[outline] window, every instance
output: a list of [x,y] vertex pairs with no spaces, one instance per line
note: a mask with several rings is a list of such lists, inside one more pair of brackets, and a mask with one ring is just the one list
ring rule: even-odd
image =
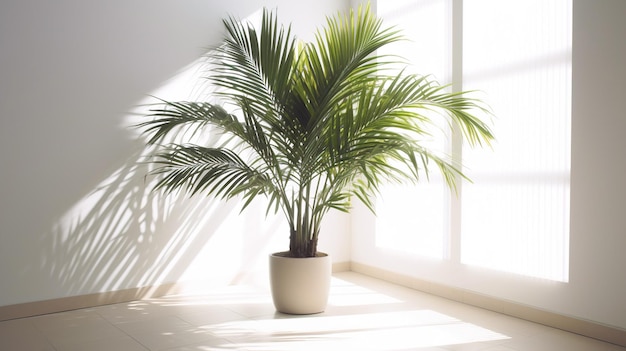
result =
[[[412,187],[402,186],[386,186],[377,204],[376,241],[377,246],[435,258],[444,258],[446,254],[446,235],[441,234],[448,232],[449,212],[449,194],[443,183],[442,179],[435,176],[431,180]],[[451,19],[448,14],[449,7],[446,1],[431,1],[397,0],[392,2],[382,1],[377,5],[378,15],[384,18],[386,25],[394,25],[400,27],[409,40],[396,43],[386,48],[381,54],[398,55],[411,61],[409,68],[419,73],[428,72],[441,82],[451,80],[451,69],[450,64],[451,56],[450,37]],[[431,147],[444,151],[449,147],[446,139],[432,140]],[[407,206],[406,199],[414,199]]]
[[463,148],[454,137],[439,141],[441,147],[461,158],[473,183],[463,185],[458,196],[450,196],[440,181],[422,185],[410,190],[412,194],[408,204],[401,201],[409,190],[394,188],[387,189],[378,206],[376,243],[381,246],[448,260],[453,262],[559,281],[568,281],[571,88],[571,47],[572,7],[571,0],[471,0],[422,0],[424,1],[378,2],[378,13],[390,24],[398,24],[413,41],[393,50],[410,59],[418,71],[432,73],[443,83],[453,83],[452,89],[479,90],[495,112],[494,129],[497,140],[492,150]]

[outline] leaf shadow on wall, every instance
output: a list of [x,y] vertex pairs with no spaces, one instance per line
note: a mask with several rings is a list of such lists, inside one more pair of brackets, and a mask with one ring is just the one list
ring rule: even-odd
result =
[[[87,196],[81,200],[61,218],[47,235],[42,236],[40,268],[50,280],[45,285],[51,287],[60,297],[138,288],[137,297],[150,293],[151,287],[178,281],[184,274],[187,268],[211,240],[226,235],[245,236],[249,235],[258,256],[265,236],[261,233],[244,233],[246,229],[258,227],[258,223],[247,223],[236,233],[230,232],[228,222],[233,222],[232,216],[238,216],[240,204],[235,201],[225,201],[199,196],[190,199],[184,194],[172,194],[165,196],[161,193],[151,191],[155,179],[146,178],[148,168],[143,162],[146,150],[138,152]],[[233,257],[249,255],[249,249],[238,247],[239,252],[225,252]],[[249,263],[243,260],[237,262],[235,269],[241,272]],[[208,278],[211,271],[221,271],[224,267],[206,267]],[[227,251],[231,248],[217,247],[213,251]],[[222,239],[215,246],[222,244]]]

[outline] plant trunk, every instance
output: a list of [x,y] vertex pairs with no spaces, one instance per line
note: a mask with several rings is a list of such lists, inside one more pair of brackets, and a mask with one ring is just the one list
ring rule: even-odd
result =
[[317,242],[316,238],[315,240],[311,239],[313,240],[308,240],[308,243],[307,250],[308,248],[307,257],[316,257],[317,255]]
[[302,241],[298,241],[298,236],[296,231],[293,227],[290,231],[290,243],[289,248],[290,256],[295,258],[316,257],[317,253],[317,239],[306,239]]

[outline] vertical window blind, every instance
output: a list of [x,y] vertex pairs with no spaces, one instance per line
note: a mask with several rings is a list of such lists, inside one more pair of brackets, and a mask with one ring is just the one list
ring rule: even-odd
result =
[[495,115],[494,131],[497,139],[493,150],[464,149],[463,160],[475,183],[464,187],[461,202],[461,262],[537,277],[563,281],[568,279],[569,200],[571,112],[571,27],[572,9],[571,2],[566,0],[525,0],[521,1],[476,0],[463,2],[463,89],[482,90]]

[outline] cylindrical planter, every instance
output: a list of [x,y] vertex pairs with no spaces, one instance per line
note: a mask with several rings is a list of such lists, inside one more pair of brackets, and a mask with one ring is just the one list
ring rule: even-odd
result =
[[282,256],[278,253],[270,255],[270,279],[273,302],[277,311],[290,314],[310,314],[323,312],[326,307],[329,293],[332,268],[330,256],[324,253],[318,253],[319,257],[301,258],[294,258]]

